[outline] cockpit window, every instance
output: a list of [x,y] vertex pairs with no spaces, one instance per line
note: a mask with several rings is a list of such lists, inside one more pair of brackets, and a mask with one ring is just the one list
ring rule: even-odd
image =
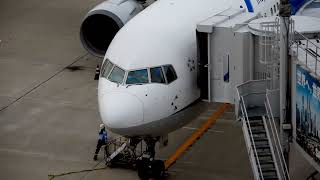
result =
[[125,71],[120,68],[116,66],[115,66],[112,71],[108,78],[110,81],[121,84],[123,82],[124,74],[125,76]]
[[177,79],[177,75],[172,65],[166,65],[136,70],[127,71],[121,68],[107,59],[106,59],[102,66],[100,76],[106,78],[110,81],[120,84],[122,84],[124,80],[125,76],[126,77],[125,84],[137,84],[156,83],[169,84],[175,80]]
[[167,66],[163,66],[165,75],[166,75],[167,81],[168,84],[177,79],[177,76],[174,69],[172,65],[165,65]]
[[102,68],[102,72],[101,76],[107,78],[113,66],[113,62],[112,64],[111,62],[107,60],[107,62],[105,62],[103,67]]
[[162,68],[160,67],[156,67],[154,68],[150,68],[151,80],[152,83],[165,83],[164,74],[163,76]]
[[148,73],[147,69],[143,69],[141,70],[129,71],[128,76],[126,82],[126,84],[139,84],[148,83]]

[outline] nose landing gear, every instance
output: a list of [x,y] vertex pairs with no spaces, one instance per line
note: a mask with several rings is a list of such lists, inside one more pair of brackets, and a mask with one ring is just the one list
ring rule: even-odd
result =
[[138,175],[141,180],[150,180],[148,179],[153,178],[156,180],[162,180],[164,179],[165,167],[164,162],[161,160],[156,160],[154,159],[155,153],[155,145],[159,138],[145,138],[144,140],[147,146],[145,153],[140,157],[137,160],[137,169]]
[[130,138],[129,140],[115,139],[111,141],[106,145],[105,152],[106,165],[113,167],[119,167],[132,168],[137,170],[138,175],[141,180],[148,180],[152,178],[156,180],[163,180],[165,172],[165,166],[163,160],[155,160],[155,144],[161,138],[155,138],[151,137],[143,138],[143,140],[145,143],[145,150],[143,151],[143,146],[142,138]]
[[163,180],[164,178],[165,169],[164,162],[160,160],[156,160],[148,158],[141,158],[141,159],[137,161],[137,169],[138,175],[141,180],[150,180],[148,179],[153,178],[156,180]]

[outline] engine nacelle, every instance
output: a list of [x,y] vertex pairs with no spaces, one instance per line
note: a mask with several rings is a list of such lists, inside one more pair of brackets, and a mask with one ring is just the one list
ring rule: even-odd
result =
[[86,50],[90,53],[94,55],[99,57],[103,57],[109,45],[116,34],[124,25],[128,21],[137,14],[143,10],[143,6],[135,0],[108,0],[98,5],[90,11],[88,13],[84,19],[81,26],[80,31],[80,38],[83,45]]

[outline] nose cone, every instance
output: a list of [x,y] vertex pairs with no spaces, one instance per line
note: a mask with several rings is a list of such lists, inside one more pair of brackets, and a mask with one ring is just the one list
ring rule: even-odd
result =
[[137,97],[127,93],[115,92],[108,92],[99,97],[99,105],[100,113],[102,120],[107,127],[117,133],[117,130],[123,130],[130,127],[140,125],[143,121],[143,105],[141,101]]

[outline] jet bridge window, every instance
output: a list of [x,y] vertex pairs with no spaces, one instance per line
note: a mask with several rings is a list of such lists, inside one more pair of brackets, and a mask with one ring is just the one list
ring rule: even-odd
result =
[[161,67],[156,67],[154,68],[150,68],[151,82],[154,83],[165,83],[165,79],[163,74],[162,69]]
[[110,81],[121,84],[123,82],[124,74],[125,76],[125,71],[120,68],[116,66],[115,66],[112,71],[108,78]]
[[114,64],[109,61],[107,59],[102,68],[102,71],[101,76],[107,78],[113,66],[113,65]]
[[126,82],[126,84],[141,84],[148,83],[149,81],[148,77],[148,73],[147,69],[142,69],[140,70],[130,71],[128,74]]
[[167,82],[168,84],[172,82],[177,79],[177,76],[175,71],[172,65],[165,65],[167,66],[163,66],[165,75],[166,76]]

